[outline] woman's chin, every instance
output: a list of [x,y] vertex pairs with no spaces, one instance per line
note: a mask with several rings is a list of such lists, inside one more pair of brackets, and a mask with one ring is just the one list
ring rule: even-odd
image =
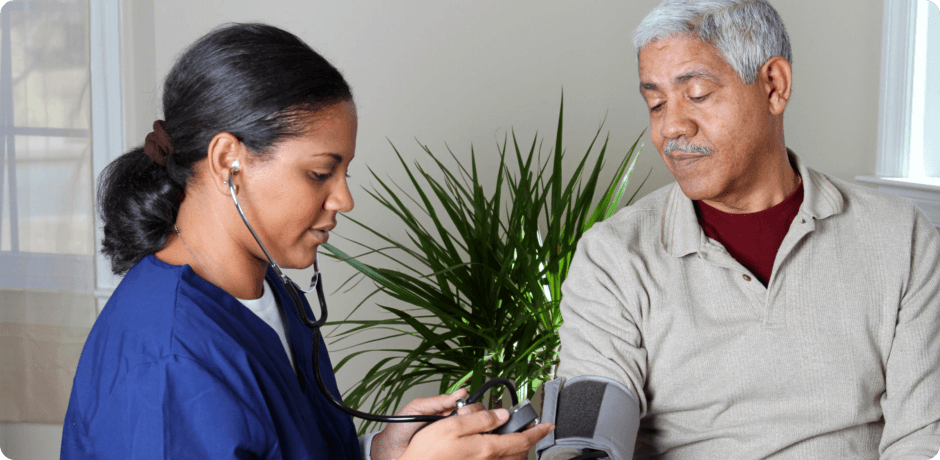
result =
[[317,259],[317,253],[319,245],[316,245],[311,248],[306,248],[302,251],[295,251],[289,259],[285,259],[285,264],[281,268],[302,270],[311,267]]

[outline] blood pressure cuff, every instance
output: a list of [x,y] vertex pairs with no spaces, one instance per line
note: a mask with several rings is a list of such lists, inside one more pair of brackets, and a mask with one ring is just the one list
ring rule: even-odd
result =
[[543,420],[554,423],[557,427],[536,445],[537,460],[564,460],[573,459],[593,451],[606,451],[607,456],[590,455],[582,458],[608,458],[612,460],[628,460],[632,458],[639,426],[639,404],[633,394],[623,385],[611,379],[597,376],[579,376],[566,381],[560,378],[545,383],[544,392]]

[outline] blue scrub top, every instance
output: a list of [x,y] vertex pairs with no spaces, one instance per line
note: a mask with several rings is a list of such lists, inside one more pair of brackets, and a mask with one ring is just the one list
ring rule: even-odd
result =
[[[232,296],[200,277],[188,266],[170,265],[149,254],[129,271],[99,316],[86,342],[77,368],[64,425],[61,458],[134,459],[226,459],[360,459],[359,445],[351,418],[331,405],[316,386],[312,370],[312,334],[301,322],[288,293],[270,269],[267,276],[285,313],[290,342],[306,384],[305,392],[275,331]],[[335,396],[340,397],[328,355],[321,339],[319,365],[325,384]],[[309,306],[304,298],[304,307],[312,318]]]

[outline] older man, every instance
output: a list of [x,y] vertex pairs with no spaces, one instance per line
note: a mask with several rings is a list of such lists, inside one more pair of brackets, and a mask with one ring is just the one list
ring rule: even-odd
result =
[[[784,112],[793,89],[789,37],[777,12],[764,0],[666,0],[646,17],[633,37],[639,60],[640,91],[649,108],[652,141],[678,182],[656,191],[593,229],[582,238],[563,290],[560,378],[595,376],[594,385],[548,394],[548,414],[556,419],[557,431],[539,447],[542,458],[569,458],[591,448],[614,454],[607,445],[626,438],[635,458],[931,459],[940,447],[940,236],[913,204],[838,180],[807,167],[784,143]],[[825,152],[800,152],[810,159]],[[604,453],[586,454],[581,458],[602,458]],[[633,429],[626,414],[638,417]],[[607,413],[592,418],[590,411]]]

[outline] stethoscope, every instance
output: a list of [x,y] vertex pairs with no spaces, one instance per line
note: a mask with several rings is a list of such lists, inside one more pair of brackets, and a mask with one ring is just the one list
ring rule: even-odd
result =
[[[448,417],[437,415],[389,416],[362,412],[347,406],[330,392],[323,381],[318,362],[321,337],[320,329],[327,319],[328,315],[323,289],[322,276],[318,266],[318,257],[314,262],[314,272],[309,289],[303,290],[285,274],[272,257],[249,222],[237,198],[237,188],[233,182],[233,174],[240,170],[240,164],[237,160],[232,163],[227,182],[231,196],[241,218],[264,253],[270,265],[290,296],[292,301],[303,324],[310,328],[313,334],[313,371],[317,385],[321,392],[331,404],[351,416],[376,422],[394,423],[433,422]],[[488,389],[500,384],[507,388],[513,405],[510,411],[510,420],[493,432],[501,434],[520,431],[533,422],[538,423],[537,415],[527,399],[520,405],[514,384],[504,378],[495,378],[488,381],[466,399],[458,401],[457,407],[475,403]],[[313,322],[307,315],[298,291],[308,293],[316,289],[321,312],[320,318]],[[306,388],[302,372],[297,371],[297,375],[302,389]],[[296,352],[293,359],[296,361]]]

